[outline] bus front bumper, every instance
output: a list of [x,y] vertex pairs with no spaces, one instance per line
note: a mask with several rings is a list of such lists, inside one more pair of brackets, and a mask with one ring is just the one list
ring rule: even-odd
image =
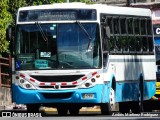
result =
[[19,86],[12,85],[13,91],[13,102],[15,102],[17,104],[34,104],[39,103],[37,104],[50,103],[91,103],[96,104],[106,102],[107,99],[103,97],[103,100],[102,97],[103,96],[107,97],[107,92],[109,92],[110,91],[102,92],[104,90],[104,86],[102,85],[96,85],[93,87],[89,88],[64,90],[28,90],[24,89]]

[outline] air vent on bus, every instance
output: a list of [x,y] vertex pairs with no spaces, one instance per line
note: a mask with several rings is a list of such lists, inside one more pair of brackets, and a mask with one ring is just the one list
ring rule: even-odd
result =
[[71,97],[73,93],[74,92],[69,92],[65,93],[43,93],[41,94],[45,97],[43,98],[50,99],[66,99]]
[[56,76],[34,76],[32,75],[31,77],[41,82],[71,82],[77,80],[85,75],[70,75]]

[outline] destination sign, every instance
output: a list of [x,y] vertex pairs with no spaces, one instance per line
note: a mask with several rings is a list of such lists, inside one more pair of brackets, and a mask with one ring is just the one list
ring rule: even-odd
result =
[[94,9],[81,9],[67,10],[63,9],[59,10],[48,9],[50,10],[24,10],[19,12],[19,22],[25,22],[42,21],[52,21],[69,20],[96,20],[97,15],[96,14],[96,10]]
[[45,60],[37,59],[39,60],[35,60],[35,68],[47,68],[48,66],[48,62],[49,61]]

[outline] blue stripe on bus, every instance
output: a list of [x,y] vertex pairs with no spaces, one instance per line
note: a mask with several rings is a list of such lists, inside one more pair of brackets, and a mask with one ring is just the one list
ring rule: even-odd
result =
[[[135,82],[131,81],[132,82],[127,81],[129,82],[117,82],[116,85],[116,102],[129,101],[137,101],[138,99],[139,82],[140,81]],[[156,81],[144,81],[144,90],[143,88],[144,94],[144,100],[148,100],[149,99],[155,94],[156,90]]]

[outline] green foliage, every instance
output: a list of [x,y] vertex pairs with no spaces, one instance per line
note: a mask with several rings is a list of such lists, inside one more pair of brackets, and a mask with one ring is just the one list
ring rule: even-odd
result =
[[0,3],[0,54],[2,52],[6,52],[8,49],[9,42],[6,40],[6,29],[11,21],[12,21],[12,19],[11,15],[8,11],[8,6],[9,8],[8,3],[10,1],[6,0],[1,0]]
[[[18,8],[26,6],[39,5],[45,4],[62,3],[67,1],[65,0],[0,0],[0,53],[8,51],[9,42],[6,39],[6,30],[9,24],[12,24],[13,27],[16,19],[16,15]],[[76,2],[91,3],[91,0],[69,0],[69,2]]]
[[92,3],[91,0],[70,0],[70,2],[80,2],[90,4]]

